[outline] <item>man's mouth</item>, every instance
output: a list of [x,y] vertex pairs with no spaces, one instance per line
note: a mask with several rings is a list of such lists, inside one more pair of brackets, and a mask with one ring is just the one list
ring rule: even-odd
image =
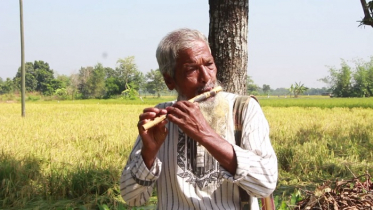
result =
[[206,86],[202,88],[199,88],[197,92],[199,94],[201,94],[212,90],[214,87],[213,85],[208,85],[210,86]]

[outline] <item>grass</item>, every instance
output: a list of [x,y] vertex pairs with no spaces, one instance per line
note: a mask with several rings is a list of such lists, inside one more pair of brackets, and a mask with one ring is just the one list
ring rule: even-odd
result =
[[[114,99],[87,99],[63,100],[59,99],[55,96],[44,96],[37,93],[27,93],[25,99],[29,103],[34,103],[43,104],[48,103],[55,104],[53,103],[76,104],[100,104],[98,103],[105,104],[115,104],[138,105],[145,104],[154,105],[162,102],[175,100],[177,96],[174,94],[168,95],[164,95],[161,97],[151,96],[153,95],[142,96],[132,100],[132,99],[121,97]],[[4,94],[0,96],[0,103],[21,103],[21,98],[20,94]]]
[[332,98],[324,96],[302,96],[299,98],[272,97],[268,98],[259,96],[258,98],[262,107],[270,106],[271,107],[308,107],[331,108],[337,107],[352,108],[358,107],[362,108],[373,108],[373,97],[369,98]]
[[1,108],[0,115],[2,140],[0,144],[1,151],[0,168],[6,173],[1,173],[2,186],[0,188],[0,206],[4,207],[15,206],[20,207],[33,206],[32,202],[36,200],[60,200],[67,199],[73,206],[82,204],[94,206],[103,203],[118,204],[118,178],[137,134],[135,125],[139,114],[144,107],[133,105],[72,104],[27,104],[26,118],[22,119],[19,114],[20,104],[0,104]]
[[293,107],[289,108],[263,107],[263,109],[270,124],[271,130],[271,140],[278,157],[280,168],[280,177],[279,186],[303,185],[306,186],[311,184],[320,183],[326,180],[338,177],[342,178],[352,176],[351,171],[358,174],[363,173],[367,170],[372,174],[373,147],[373,110],[360,108],[333,108],[329,109]]
[[[136,123],[139,115],[145,107],[152,106],[160,101],[173,100],[173,98],[148,98],[143,101],[109,100],[61,101],[35,101],[26,103],[26,118],[20,118],[21,107],[19,103],[0,103],[0,134],[2,138],[0,142],[0,209],[127,209],[119,195],[118,179],[137,135]],[[302,99],[286,99],[289,106],[273,106],[267,105],[283,99],[259,99],[271,128],[271,139],[279,161],[279,183],[275,192],[279,204],[283,200],[290,204],[299,188],[313,189],[317,184],[329,179],[351,177],[351,172],[358,174],[368,169],[372,174],[373,143],[373,110],[369,108],[352,107],[344,108],[337,105],[333,108],[324,106],[318,107],[294,105],[303,100],[315,101],[314,105],[322,102],[315,102],[322,99]],[[347,104],[357,104],[351,99],[347,99]],[[325,99],[331,101],[335,103],[334,99]],[[154,197],[151,203],[156,202]]]

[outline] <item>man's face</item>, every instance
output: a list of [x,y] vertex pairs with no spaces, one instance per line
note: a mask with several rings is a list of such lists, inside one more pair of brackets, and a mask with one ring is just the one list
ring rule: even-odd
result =
[[178,55],[176,62],[176,67],[174,79],[170,77],[166,78],[166,83],[169,89],[176,89],[179,95],[179,99],[186,100],[190,99],[197,95],[210,90],[214,88],[216,80],[216,74],[217,70],[213,58],[207,45],[201,41],[195,42],[194,46],[190,49],[181,50]]

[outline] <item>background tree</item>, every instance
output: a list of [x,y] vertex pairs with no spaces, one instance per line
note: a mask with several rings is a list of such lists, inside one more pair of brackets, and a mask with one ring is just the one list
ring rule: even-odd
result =
[[294,84],[291,84],[290,88],[288,90],[290,94],[290,98],[291,97],[292,93],[295,98],[294,91],[295,91]]
[[265,94],[269,94],[270,89],[271,91],[270,85],[263,84],[262,90]]
[[78,86],[78,90],[81,95],[82,98],[85,99],[89,98],[91,94],[91,89],[89,81],[89,77],[90,78],[93,71],[93,67],[89,67],[91,66],[87,67],[81,67],[81,69],[79,71],[79,79],[78,77],[79,82]]
[[8,94],[12,92],[13,90],[14,85],[12,80],[10,78],[6,78],[5,82],[0,76],[0,94]]
[[58,80],[61,85],[60,89],[61,88],[65,88],[65,89],[70,86],[71,82],[70,77],[66,75],[62,75],[64,74],[60,75],[57,75],[55,79]]
[[[110,98],[116,95],[120,95],[121,93],[120,88],[122,85],[119,79],[118,74],[115,70],[109,67],[105,67],[105,83],[106,93],[105,98]],[[124,90],[123,86],[122,89],[123,90]]]
[[157,96],[160,97],[160,92],[166,90],[167,88],[167,86],[166,86],[162,75],[159,69],[153,70],[151,69],[146,75],[146,77],[148,80],[146,87],[146,88],[148,92],[153,94],[157,93]]
[[77,93],[78,92],[80,83],[79,78],[80,77],[79,74],[74,73],[70,75],[69,79],[70,81],[69,86],[67,86],[66,90],[68,95],[71,95],[71,99],[74,100]]
[[133,83],[129,83],[131,84],[126,84],[126,90],[123,91],[122,94],[125,95],[126,98],[128,95],[129,99],[133,100],[137,98],[136,97],[139,95],[136,89],[133,87],[132,86]]
[[289,94],[289,90],[286,88],[275,88],[277,89],[272,90],[274,89],[271,89],[271,94],[274,95],[279,95],[277,96],[281,95],[285,95]]
[[0,94],[3,94],[2,90],[3,88],[4,81],[0,76]]
[[106,91],[105,86],[105,70],[102,64],[100,63],[98,63],[94,68],[88,82],[89,82],[89,87],[91,88],[91,92],[90,97],[95,98],[102,98],[105,94]]
[[[25,88],[27,92],[32,92],[36,90],[37,84],[36,74],[34,70],[34,64],[31,62],[26,62],[25,67]],[[19,67],[15,77],[13,78],[13,82],[17,90],[21,91],[21,67]]]
[[49,64],[45,62],[40,60],[41,61],[34,61],[34,67],[35,75],[37,82],[36,91],[38,91],[44,95],[49,95],[53,94],[55,89],[59,87],[59,83],[58,81],[54,81],[54,73],[52,69],[51,70]]
[[298,98],[299,95],[302,94],[310,88],[303,86],[305,85],[300,82],[299,83],[295,82],[294,86],[293,83],[289,89],[290,92],[291,90],[295,98]]
[[307,94],[312,95],[325,95],[329,93],[331,91],[329,90],[325,87],[321,87],[323,88],[309,88],[306,92]]
[[117,77],[110,77],[105,80],[106,95],[105,98],[110,98],[121,93],[119,90],[120,90],[120,83]]
[[68,93],[66,88],[60,88],[56,89],[56,90],[54,94],[54,95],[59,97],[57,98],[61,100],[66,100],[68,97]]
[[[25,63],[25,84],[27,92],[32,92],[37,91],[44,95],[52,95],[56,89],[61,88],[62,83],[54,78],[54,71],[50,67],[48,63],[40,60],[39,61],[29,62]],[[17,73],[13,80],[14,84],[19,91],[21,87],[21,68],[19,68]]]
[[227,91],[239,94],[246,94],[246,88],[247,62],[248,58],[247,47],[248,25],[248,13],[249,9],[248,4],[248,0],[209,0],[209,4],[210,8],[209,13],[210,17],[209,30],[209,36],[208,38],[212,53],[215,59],[215,62],[218,70],[217,75],[218,80],[221,81],[224,87]]
[[109,67],[104,67],[105,73],[105,78],[107,79],[112,77],[115,78],[117,77],[117,74],[115,70]]
[[322,81],[329,85],[331,92],[332,90],[333,96],[340,97],[348,97],[352,96],[352,82],[351,84],[352,74],[351,68],[343,59],[341,63],[341,68],[338,69],[334,68],[329,68],[329,73],[330,75],[326,77],[320,79],[320,81]]
[[120,85],[120,89],[119,91],[121,92],[127,88],[128,86],[125,84],[129,84],[132,80],[134,76],[138,71],[137,65],[136,65],[134,61],[135,57],[133,56],[129,56],[123,59],[118,59],[117,63],[118,65],[116,69],[115,68],[116,73],[116,77],[118,78]]
[[0,94],[4,94],[6,92],[3,92],[3,86],[5,82],[4,81],[0,76]]
[[343,61],[341,69],[330,69],[331,73],[331,75],[335,75],[334,81],[335,81],[333,90],[333,94],[338,97],[347,97],[351,96],[351,86],[352,88],[351,82],[352,74],[351,67],[349,66]]
[[353,81],[352,88],[353,96],[360,97],[368,97],[373,96],[373,57],[371,57],[370,61],[366,62],[362,61],[357,61],[355,62],[356,66],[356,70],[353,73]]
[[63,88],[62,87],[62,81],[56,79],[52,79],[49,84],[48,82],[46,88],[46,89],[43,93],[43,95],[46,95],[50,96],[54,94],[56,90]]
[[373,55],[370,59],[370,61],[366,63],[366,67],[365,67],[367,70],[367,79],[368,83],[367,86],[367,90],[370,95],[368,96],[373,96]]
[[353,81],[352,90],[355,96],[360,97],[370,96],[370,94],[368,91],[368,83],[369,85],[367,74],[368,76],[368,72],[363,66],[359,66],[356,71],[356,72],[353,73]]
[[351,68],[343,59],[340,68],[329,68],[329,73],[330,75],[320,79],[322,81],[329,85],[330,89],[335,97],[364,97],[372,96],[373,88],[373,55],[368,62],[362,61],[355,61],[356,68]]
[[79,74],[79,91],[81,94],[83,99],[94,98],[102,98],[105,94],[106,89],[105,84],[105,70],[102,64],[98,63],[94,68],[92,67],[81,68]]
[[136,91],[143,90],[145,89],[146,81],[146,77],[142,72],[138,71],[136,71],[131,78],[130,83],[132,86]]
[[259,86],[255,84],[251,77],[248,74],[247,77],[246,81],[247,81],[246,85],[247,89],[247,93],[253,95],[258,95]]

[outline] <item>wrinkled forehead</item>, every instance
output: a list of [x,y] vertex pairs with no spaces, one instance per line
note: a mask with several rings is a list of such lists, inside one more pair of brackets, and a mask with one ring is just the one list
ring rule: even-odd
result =
[[188,59],[193,60],[197,58],[210,59],[212,58],[211,52],[209,47],[205,42],[201,41],[196,41],[198,42],[193,42],[191,46],[179,50],[177,54],[176,60],[179,61]]

